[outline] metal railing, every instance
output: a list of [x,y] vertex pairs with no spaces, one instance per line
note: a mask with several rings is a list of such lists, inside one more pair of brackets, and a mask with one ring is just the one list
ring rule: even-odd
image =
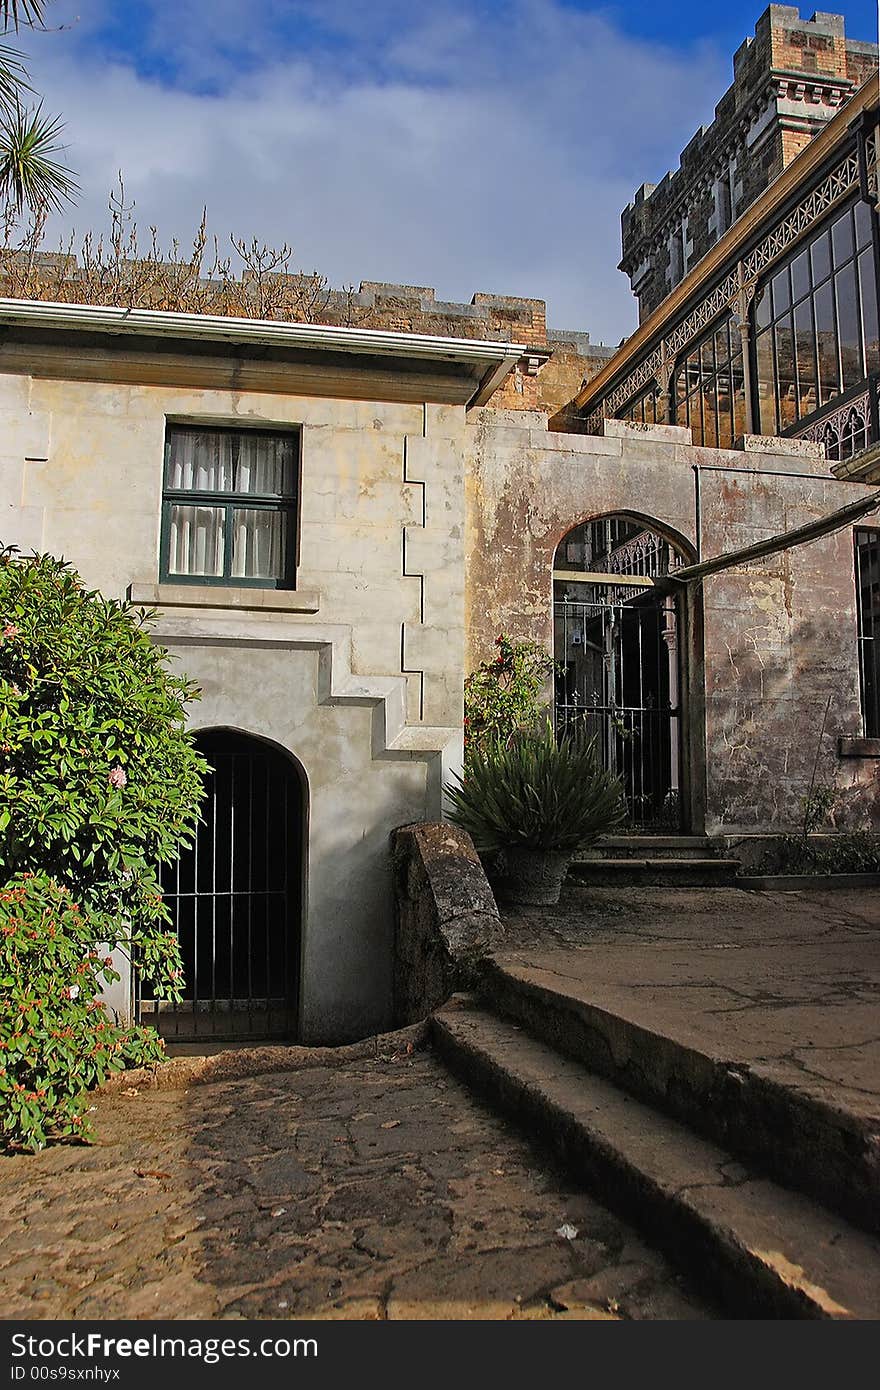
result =
[[655,604],[584,603],[558,599],[555,605],[556,653],[562,669],[556,691],[556,722],[560,732],[576,724],[585,726],[594,743],[601,766],[621,779],[630,825],[633,829],[678,829],[680,825],[679,732],[680,712],[677,706],[677,654],[673,629],[664,627],[668,614]]

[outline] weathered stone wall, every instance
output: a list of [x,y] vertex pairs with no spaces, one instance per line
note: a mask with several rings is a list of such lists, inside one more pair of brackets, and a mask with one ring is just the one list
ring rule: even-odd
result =
[[[815,764],[817,786],[837,785],[840,796],[836,817],[840,824],[866,817],[880,825],[880,786],[875,759],[839,759],[837,739],[861,733],[857,653],[857,626],[852,529],[847,529],[704,581],[704,629],[706,692],[706,794],[711,832],[797,825],[801,819],[800,801],[809,791]],[[772,455],[773,439],[752,467],[753,454],[740,455],[740,471],[701,471],[700,480],[705,555],[734,549],[825,516],[858,495],[854,486],[842,487],[824,474],[826,466],[788,454]]]
[[398,829],[392,837],[396,914],[394,978],[394,1018],[401,1025],[423,1019],[458,990],[473,987],[478,961],[503,939],[503,930],[493,895],[469,835],[451,824],[418,824]]
[[[868,490],[836,482],[812,446],[773,440],[751,442],[748,452],[694,448],[687,429],[606,421],[604,436],[576,436],[545,431],[541,415],[523,417],[482,410],[470,423],[467,555],[467,670],[488,657],[499,629],[552,646],[552,561],[558,541],[581,520],[621,511],[653,522],[692,554],[710,559],[827,514]],[[825,703],[833,696],[822,751],[821,776],[837,785],[842,796],[877,816],[876,760],[838,758],[837,737],[855,734],[860,726],[852,533],[849,529],[758,563],[711,577],[691,598],[684,616],[684,754],[692,827],[695,831],[772,830],[799,824],[801,799],[808,790]]]
[[622,214],[622,269],[629,275],[643,321],[721,236],[733,220],[742,215],[878,66],[878,44],[847,38],[843,16],[821,12],[806,21],[793,6],[770,5],[757,21],[754,38],[747,39],[734,56],[734,81],[715,108],[715,119],[696,133],[681,154],[679,167],[656,184],[643,184]]

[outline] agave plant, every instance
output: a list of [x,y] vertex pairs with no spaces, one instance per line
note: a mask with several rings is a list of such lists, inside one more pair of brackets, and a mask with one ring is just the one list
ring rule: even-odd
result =
[[464,776],[445,788],[451,807],[448,818],[469,833],[478,851],[490,853],[515,847],[569,853],[591,844],[623,822],[625,809],[620,781],[598,765],[594,739],[589,738],[583,726],[565,732],[558,740],[549,719],[539,731],[516,734],[508,744],[497,742],[473,754]]

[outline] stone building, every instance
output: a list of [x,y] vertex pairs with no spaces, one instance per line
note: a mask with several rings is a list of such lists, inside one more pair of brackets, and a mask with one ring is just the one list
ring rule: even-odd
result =
[[666,174],[658,184],[643,184],[622,214],[622,269],[627,274],[639,305],[640,321],[644,321],[815,136],[878,67],[878,44],[848,38],[843,16],[819,12],[806,22],[795,6],[771,5],[757,21],[754,37],[746,39],[733,58],[734,80],[716,107],[714,121],[698,130],[681,154],[679,168]]
[[[880,714],[873,624],[880,611],[880,539],[867,520],[875,489],[850,475],[876,437],[877,79],[862,87],[617,352],[547,330],[541,302],[477,295],[470,306],[439,305],[424,287],[361,286],[384,326],[321,325],[7,298],[0,300],[0,543],[64,555],[102,592],[159,610],[158,638],[203,692],[192,725],[214,771],[197,846],[164,882],[185,955],[186,1004],[158,1014],[163,1031],[178,1038],[289,1037],[320,1043],[366,1035],[390,1023],[393,934],[389,834],[399,824],[442,816],[442,786],[460,765],[464,675],[491,654],[498,630],[540,641],[558,658],[557,722],[585,722],[623,785],[633,829],[747,838],[793,828],[817,759],[823,784],[836,789],[838,818],[880,820]],[[823,287],[831,283],[833,336],[817,336]],[[813,327],[802,343],[798,307],[807,300]],[[760,343],[771,333],[771,376]],[[798,293],[806,253],[808,293]]]

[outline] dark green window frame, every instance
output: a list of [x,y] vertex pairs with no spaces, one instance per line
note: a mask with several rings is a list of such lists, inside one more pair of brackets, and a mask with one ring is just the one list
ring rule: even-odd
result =
[[[301,438],[299,430],[240,429],[209,424],[167,422],[163,469],[163,493],[160,538],[160,582],[205,586],[282,589],[294,589],[296,585],[296,569]],[[215,491],[175,488],[169,487],[169,471],[171,460],[170,442],[175,432],[208,432],[241,437],[245,436],[292,440],[295,453],[291,491],[279,494],[272,494],[236,491]],[[170,563],[172,509],[176,506],[200,506],[224,510],[223,573],[218,575],[195,574],[171,570]],[[282,574],[271,577],[248,577],[233,574],[234,513],[241,510],[269,512],[287,517],[286,541]]]

